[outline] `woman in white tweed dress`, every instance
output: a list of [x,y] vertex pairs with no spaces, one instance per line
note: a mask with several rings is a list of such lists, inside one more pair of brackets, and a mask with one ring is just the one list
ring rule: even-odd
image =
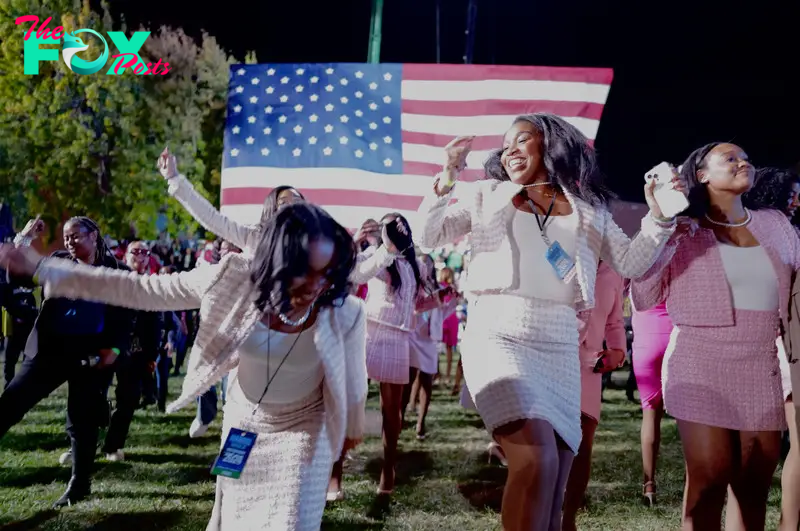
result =
[[[653,196],[654,180],[644,186],[650,213],[643,219],[641,231],[631,242],[615,223],[606,207],[610,195],[603,186],[593,149],[583,134],[561,118],[541,113],[518,117],[504,136],[503,148],[493,153],[486,163],[487,179],[476,184],[472,194],[460,194],[458,203],[449,206],[457,174],[464,167],[473,137],[457,138],[446,147],[447,164],[434,185],[434,194],[424,200],[419,212],[426,218],[421,245],[436,248],[470,233],[473,253],[466,290],[471,292],[469,322],[461,345],[465,381],[479,413],[506,455],[509,472],[502,505],[502,520],[505,531],[560,530],[563,494],[571,463],[581,441],[577,310],[592,308],[598,262],[600,258],[624,277],[635,278],[645,273],[657,258],[674,229],[674,220],[664,219]],[[677,174],[672,181],[681,188]]]
[[223,441],[232,428],[253,432],[258,436],[239,479],[218,476],[214,506],[208,531],[315,531],[320,528],[332,463],[344,448],[352,448],[362,439],[366,396],[365,332],[366,320],[362,301],[349,295],[348,277],[355,263],[355,246],[349,234],[319,207],[303,203],[283,207],[265,226],[254,259],[231,253],[218,264],[179,274],[145,276],[74,264],[68,261],[41,257],[31,248],[0,247],[0,263],[10,271],[33,276],[48,297],[79,298],[150,311],[181,310],[200,307],[201,319],[181,397],[167,408],[170,413],[191,403],[230,370],[229,398],[224,407]]

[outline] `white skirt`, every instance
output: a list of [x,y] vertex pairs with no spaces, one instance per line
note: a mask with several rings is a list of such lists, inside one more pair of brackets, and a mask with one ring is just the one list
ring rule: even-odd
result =
[[524,419],[540,419],[548,422],[575,454],[581,442],[580,407],[581,386],[578,347],[578,320],[573,307],[548,301],[524,298],[511,295],[483,295],[476,298],[470,308],[469,319],[461,349],[465,381],[477,409],[490,432],[513,421]]
[[409,340],[409,351],[410,367],[418,369],[424,373],[429,374],[435,374],[438,370],[438,364],[439,342],[433,340],[427,337],[423,337],[415,333],[411,333]]
[[257,439],[239,480],[217,476],[215,503],[207,531],[319,531],[326,501],[326,493],[333,462],[333,458],[326,427],[322,389],[292,404],[262,404],[254,415],[250,415],[255,405],[246,399],[239,388],[238,379],[231,383],[232,390],[224,407],[223,430],[223,445],[231,427],[257,433]]

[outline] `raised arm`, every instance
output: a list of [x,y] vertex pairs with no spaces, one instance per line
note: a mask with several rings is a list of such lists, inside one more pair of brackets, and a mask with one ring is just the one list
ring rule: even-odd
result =
[[646,273],[659,257],[663,250],[666,243],[675,230],[676,222],[664,223],[656,222],[652,215],[648,214],[641,220],[641,229],[631,241],[614,221],[610,213],[606,210],[602,210],[602,215],[607,216],[601,249],[601,259],[624,278],[637,279]]
[[370,248],[358,254],[356,260],[356,264],[348,279],[355,285],[365,284],[370,280],[381,275],[386,268],[393,263],[395,259],[395,255],[389,252],[386,246],[382,245],[376,249]]
[[167,180],[169,184],[168,192],[207,230],[239,247],[250,254],[254,253],[258,245],[260,231],[260,227],[240,224],[220,213],[212,204],[196,191],[187,178],[181,174]]
[[366,348],[366,315],[362,301],[358,300],[358,313],[351,328],[344,334],[344,346],[347,380],[347,416],[346,437],[350,439],[359,440],[363,438],[365,425],[365,410],[367,395]]
[[43,286],[45,297],[57,297],[88,300],[126,308],[151,311],[186,310],[198,308],[205,293],[223,274],[231,257],[224,258],[220,264],[195,269],[189,272],[167,275],[139,275],[134,272],[126,272],[103,267],[93,267],[58,258],[47,258],[42,260],[34,276],[37,283]]

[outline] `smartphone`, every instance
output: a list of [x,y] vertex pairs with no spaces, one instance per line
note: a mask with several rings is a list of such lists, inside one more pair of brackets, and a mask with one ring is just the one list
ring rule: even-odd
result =
[[654,196],[665,217],[672,218],[676,216],[688,208],[689,204],[687,197],[682,192],[675,190],[672,182],[673,174],[673,168],[668,162],[662,162],[647,174],[655,173],[656,184],[654,190]]

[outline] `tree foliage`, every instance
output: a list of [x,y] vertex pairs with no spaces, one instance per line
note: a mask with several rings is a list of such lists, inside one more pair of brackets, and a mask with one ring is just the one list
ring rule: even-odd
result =
[[[4,108],[0,120],[0,198],[13,205],[18,221],[38,213],[53,228],[70,215],[87,215],[97,220],[104,231],[116,237],[127,237],[134,226],[142,238],[156,237],[155,218],[161,212],[167,212],[170,233],[198,227],[175,202],[167,199],[165,184],[155,168],[156,159],[166,144],[178,156],[182,172],[191,178],[203,195],[218,203],[219,174],[228,83],[229,67],[234,61],[219,46],[214,38],[203,34],[199,45],[181,30],[163,27],[150,35],[139,53],[146,62],[168,62],[171,70],[165,75],[135,75],[129,70],[122,75],[104,75],[113,61],[95,75],[74,75],[62,61],[41,61],[39,75],[23,75],[23,37],[30,24],[18,27],[13,20],[22,15],[37,15],[41,21],[52,16],[49,29],[61,25],[68,31],[89,27],[103,34],[117,29],[131,35],[124,26],[116,28],[104,4],[103,14],[92,11],[87,0],[7,0],[0,4],[0,99]],[[84,55],[88,58],[100,56],[93,39]],[[109,39],[110,57],[118,52]]]

